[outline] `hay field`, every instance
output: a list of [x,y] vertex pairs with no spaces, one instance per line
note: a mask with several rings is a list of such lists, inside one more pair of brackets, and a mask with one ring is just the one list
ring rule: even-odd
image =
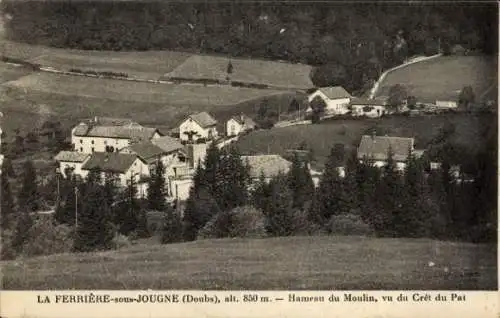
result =
[[[49,289],[205,289],[219,290],[240,289],[265,290],[302,290],[309,289],[330,290],[353,289],[373,290],[386,289],[440,289],[444,290],[465,289],[482,289],[497,290],[496,247],[491,245],[433,241],[426,239],[390,239],[353,237],[321,236],[254,239],[231,239],[209,240],[167,245],[138,244],[115,251],[80,254],[63,254],[12,261],[0,262],[3,278],[3,288],[9,290],[32,289],[36,290]],[[432,267],[427,266],[430,260],[437,264]],[[448,272],[443,271],[448,266]]]
[[377,96],[387,96],[391,86],[397,84],[403,84],[408,90],[410,95],[416,96],[420,101],[429,102],[434,102],[437,100],[451,100],[456,101],[461,90],[464,86],[471,85],[475,93],[477,99],[480,100],[483,94],[493,95],[491,91],[497,92],[498,88],[498,62],[496,57],[478,56],[444,56],[430,60],[421,62],[398,69],[388,74],[382,83],[377,93]]

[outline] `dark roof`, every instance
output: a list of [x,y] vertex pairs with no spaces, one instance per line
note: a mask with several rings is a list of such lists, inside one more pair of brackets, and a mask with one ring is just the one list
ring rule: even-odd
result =
[[205,128],[213,126],[217,124],[217,122],[209,113],[205,112],[200,112],[190,115],[189,118],[190,118],[196,122],[203,128]]
[[330,99],[350,98],[351,96],[343,87],[339,86],[334,86],[336,87],[322,87],[317,90],[321,92],[325,95]]
[[376,160],[387,160],[389,146],[394,154],[394,160],[399,161],[404,161],[407,157],[409,149],[413,149],[414,139],[412,138],[381,136],[374,136],[364,135],[362,138],[359,146],[357,155],[359,160],[366,157]]
[[69,151],[60,151],[55,157],[54,159],[59,162],[84,162],[90,155],[91,154]]
[[182,149],[183,149],[183,145],[180,143],[178,139],[168,136],[161,136],[163,137],[156,138],[151,140],[152,143],[163,150],[166,153],[170,153],[177,150]]
[[149,163],[155,160],[159,156],[164,153],[166,152],[161,148],[149,141],[146,142],[144,142],[133,144],[127,148],[129,151],[135,154],[145,161]]
[[382,100],[378,99],[357,98],[355,98],[353,99],[352,99],[350,104],[353,105],[374,106],[385,106],[385,104]]
[[114,153],[102,152],[104,153],[94,152],[91,156],[87,162],[83,165],[82,169],[87,170],[98,169],[104,172],[108,172],[123,173],[127,171],[138,157],[137,155],[133,154]]
[[151,139],[158,130],[155,128],[144,127],[140,125],[132,124],[121,126],[117,126],[113,125],[109,126],[97,125],[91,125],[83,123],[78,125],[75,129],[73,134],[76,136],[89,137],[101,137],[114,138],[131,139],[139,141],[143,140],[147,140]]

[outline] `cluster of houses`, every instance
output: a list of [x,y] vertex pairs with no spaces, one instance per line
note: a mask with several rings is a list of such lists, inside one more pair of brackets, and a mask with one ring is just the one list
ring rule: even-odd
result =
[[[325,111],[325,116],[340,115],[344,115],[349,114],[355,117],[363,116],[373,118],[381,117],[381,116],[395,112],[396,110],[388,106],[388,97],[384,96],[373,98],[364,98],[354,97],[341,86],[336,86],[332,87],[321,87],[308,96],[309,105],[314,99],[319,98],[323,100],[326,106]],[[457,109],[458,106],[456,101],[442,100],[437,100],[433,103],[422,104],[427,111],[431,111],[450,110]],[[409,111],[406,99],[397,111]],[[309,106],[306,111],[306,113],[312,112],[312,108]]]

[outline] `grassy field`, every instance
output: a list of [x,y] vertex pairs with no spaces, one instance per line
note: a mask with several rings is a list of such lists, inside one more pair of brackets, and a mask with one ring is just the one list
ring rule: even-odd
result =
[[465,146],[473,153],[481,144],[480,129],[487,124],[496,124],[496,120],[487,115],[457,114],[445,114],[447,115],[414,117],[397,116],[378,119],[347,119],[326,121],[315,125],[303,125],[286,127],[263,131],[257,131],[242,137],[236,144],[242,153],[249,154],[277,153],[282,155],[286,154],[286,150],[296,148],[304,141],[312,149],[315,159],[312,165],[321,169],[334,143],[342,143],[347,147],[357,147],[362,135],[370,128],[375,126],[389,136],[415,137],[417,149],[424,149],[432,138],[446,122],[453,123],[456,127],[456,133],[451,137],[453,141]]
[[19,78],[24,76],[30,74],[30,71],[25,68],[21,67],[19,67],[0,62],[0,84],[2,84],[6,82],[19,79]]
[[496,57],[476,56],[444,56],[404,67],[389,73],[382,83],[376,96],[381,96],[388,95],[389,88],[393,85],[398,84],[404,85],[408,90],[410,94],[416,96],[420,101],[431,102],[438,100],[457,100],[459,93],[464,86],[471,85],[476,95],[476,99],[482,99],[483,95],[487,95],[488,98],[496,95],[498,84],[498,77],[497,72],[498,66]]
[[[3,276],[3,288],[8,290],[35,289],[211,289],[217,290],[240,289],[274,290],[293,289],[301,290],[310,289],[330,290],[349,289],[445,289],[484,289],[497,290],[496,246],[408,239],[382,239],[355,237],[290,237],[263,239],[228,239],[200,241],[169,245],[159,245],[141,244],[115,251],[83,254],[62,254],[0,263]],[[431,267],[427,266],[431,260],[437,265]]]

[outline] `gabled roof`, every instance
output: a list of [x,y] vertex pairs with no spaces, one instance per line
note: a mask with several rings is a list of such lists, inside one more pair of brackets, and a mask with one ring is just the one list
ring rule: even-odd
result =
[[245,128],[252,128],[256,127],[256,123],[253,120],[253,119],[248,116],[244,114],[240,114],[242,115],[236,115],[229,118],[234,120]]
[[203,128],[205,128],[213,126],[217,124],[217,122],[209,113],[205,112],[198,112],[200,113],[196,113],[189,116],[192,120],[196,122]]
[[178,139],[168,136],[161,136],[163,137],[156,138],[151,140],[152,143],[163,150],[166,153],[170,153],[178,150],[183,149],[183,145],[180,143]]
[[240,156],[244,164],[248,163],[250,170],[250,178],[259,178],[263,174],[265,178],[271,178],[277,176],[280,172],[284,173],[288,172],[292,164],[291,162],[278,155],[254,155],[250,156]]
[[134,154],[112,153],[107,152],[99,153],[101,152],[96,152],[91,154],[91,156],[88,160],[83,166],[82,169],[85,170],[99,169],[103,172],[123,173],[127,171],[138,157],[138,156]]
[[353,98],[350,104],[353,105],[373,106],[386,106],[384,102],[382,100],[378,99],[357,98],[356,98]]
[[138,141],[147,140],[151,139],[158,130],[155,128],[144,127],[140,125],[133,124],[121,126],[109,126],[97,125],[81,124],[74,128],[73,134],[76,136],[87,137],[102,137],[111,138],[130,139]]
[[85,161],[90,155],[91,154],[69,151],[60,151],[54,158],[56,161],[61,162],[74,162],[81,163]]
[[153,162],[161,155],[165,153],[165,151],[161,148],[149,141],[145,141],[147,142],[142,142],[134,144],[133,144],[126,149],[135,154],[145,161],[149,163]]
[[363,159],[365,156],[372,159],[386,161],[388,152],[390,146],[394,156],[394,160],[399,161],[406,161],[409,149],[413,150],[414,142],[414,138],[412,138],[381,136],[375,136],[363,135],[359,146],[357,155],[358,159]]
[[330,99],[350,98],[351,96],[343,87],[339,86],[334,86],[336,87],[322,87],[317,89],[325,95]]

